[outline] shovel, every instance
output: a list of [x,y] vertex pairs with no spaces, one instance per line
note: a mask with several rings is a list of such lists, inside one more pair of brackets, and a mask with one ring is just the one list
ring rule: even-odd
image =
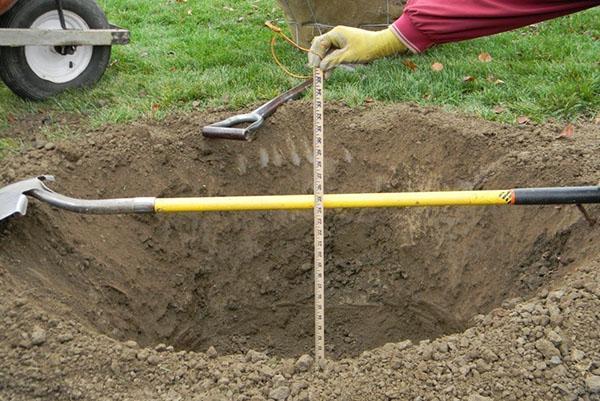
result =
[[[98,200],[87,200],[68,197],[52,191],[47,184],[54,181],[53,176],[41,176],[16,183],[0,189],[0,222],[12,216],[23,216],[27,213],[28,197],[32,197],[57,208],[77,213],[90,214],[182,213],[187,212],[234,211],[295,210],[305,210],[314,208],[314,195],[287,195],[265,196],[185,198],[164,198],[144,197]],[[600,204],[600,186],[582,187],[533,188],[506,190],[462,191],[402,193],[346,194],[336,194],[324,195],[325,208],[373,208],[396,207],[465,206],[519,205]]]
[[[254,134],[263,124],[266,118],[273,114],[280,106],[291,100],[297,99],[312,83],[312,78],[297,86],[256,109],[250,113],[237,115],[216,123],[203,127],[202,132],[205,138],[217,138],[235,140],[248,141],[252,139]],[[236,125],[245,124],[251,124],[244,128],[236,127]]]

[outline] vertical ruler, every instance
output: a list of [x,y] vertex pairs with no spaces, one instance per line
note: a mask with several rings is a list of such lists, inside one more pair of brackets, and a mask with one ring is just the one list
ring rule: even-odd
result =
[[324,121],[324,94],[323,90],[324,78],[322,69],[314,68],[314,98],[313,102],[314,124],[314,151],[314,193],[315,197],[314,218],[314,250],[315,264],[314,268],[315,296],[315,365],[317,369],[321,366],[320,362],[325,359],[325,310],[324,277],[325,271],[324,236],[325,229],[324,216]]

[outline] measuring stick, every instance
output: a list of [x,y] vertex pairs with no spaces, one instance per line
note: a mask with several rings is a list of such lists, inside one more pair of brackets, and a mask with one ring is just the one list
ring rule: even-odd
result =
[[314,255],[315,261],[314,270],[315,292],[315,366],[319,370],[320,362],[325,359],[325,310],[324,277],[325,271],[324,236],[325,227],[324,220],[325,209],[324,204],[324,99],[323,84],[324,78],[322,69],[315,68],[313,77],[314,83],[314,101],[313,105],[314,129],[313,145],[314,171],[314,194],[315,198],[314,215]]

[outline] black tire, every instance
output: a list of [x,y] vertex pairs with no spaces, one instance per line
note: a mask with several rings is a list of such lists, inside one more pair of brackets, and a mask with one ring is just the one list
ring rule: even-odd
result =
[[[6,47],[0,48],[0,77],[13,92],[22,98],[34,100],[43,100],[66,90],[73,88],[90,87],[97,83],[104,73],[110,60],[111,46],[94,46],[91,60],[86,69],[73,79],[64,83],[57,83],[46,80],[40,77],[30,68],[25,55],[25,47],[12,48]],[[0,27],[13,28],[30,28],[36,19],[50,11],[56,10],[56,0],[20,0],[4,15],[0,19]],[[63,0],[63,7],[65,11],[70,11],[82,18],[91,29],[108,29],[109,25],[105,15],[94,0]]]

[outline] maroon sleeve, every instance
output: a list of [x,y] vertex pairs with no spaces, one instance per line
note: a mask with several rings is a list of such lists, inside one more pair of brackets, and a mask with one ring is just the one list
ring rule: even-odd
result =
[[414,52],[421,52],[434,45],[443,43],[460,41],[494,34],[514,29],[600,5],[600,0],[409,0],[401,17],[392,25],[392,29],[407,46]]

